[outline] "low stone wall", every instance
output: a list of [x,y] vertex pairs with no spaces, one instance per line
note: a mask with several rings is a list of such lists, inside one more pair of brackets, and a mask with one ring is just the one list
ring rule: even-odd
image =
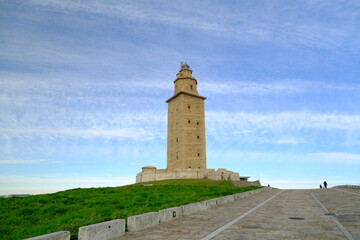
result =
[[[230,202],[250,196],[272,188],[261,188],[255,190],[221,197],[198,202],[171,208],[161,210],[158,212],[152,212],[128,217],[127,222],[127,228],[128,232],[141,230],[158,224],[162,222],[166,222],[184,216],[192,214]],[[109,221],[86,226],[79,228],[79,240],[87,240],[94,239],[103,240],[120,239],[125,233],[125,219],[117,219],[115,220]],[[29,240],[70,240],[70,232],[62,231],[26,239]]]
[[48,234],[26,239],[24,240],[70,240],[70,232],[66,231],[59,231],[61,232],[56,232]]
[[261,184],[259,180],[255,180],[257,181],[232,181],[235,186],[245,187],[250,186],[261,186]]
[[166,222],[173,220],[173,219],[182,217],[182,211],[181,207],[173,207],[175,208],[171,208],[160,210],[159,213],[159,223]]
[[128,217],[127,225],[127,229],[129,232],[134,231],[142,230],[143,229],[159,224],[160,220],[159,219],[159,213],[157,212],[149,212],[151,213],[147,213],[133,216]]
[[189,204],[178,207],[160,210],[157,214],[157,212],[148,213],[129,217],[127,225],[129,231],[136,231],[144,229],[158,224],[162,222],[170,221],[176,218],[189,215],[194,214],[200,211],[214,207],[233,201],[247,197],[261,192],[272,188],[261,188],[256,190],[235,194],[207,200],[199,202]]
[[121,219],[116,219],[118,220],[114,220],[100,223],[86,226],[79,228],[78,236],[78,240],[109,239],[118,238],[125,234],[125,220]]

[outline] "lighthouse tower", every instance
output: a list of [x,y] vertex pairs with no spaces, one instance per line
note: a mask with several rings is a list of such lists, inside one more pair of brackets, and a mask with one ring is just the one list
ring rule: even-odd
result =
[[[168,127],[167,150],[167,169],[158,169],[153,166],[146,166],[142,167],[142,171],[136,175],[136,183],[144,182],[165,180],[172,179],[194,179],[227,180],[240,181],[239,173],[230,171],[224,168],[212,169],[208,169],[206,163],[206,148],[204,103],[205,97],[199,95],[197,88],[197,81],[192,75],[192,71],[187,63],[181,62],[180,69],[176,76],[174,83],[174,95],[166,101],[168,104]],[[253,183],[242,182],[242,185],[251,184]]]
[[176,80],[174,82],[174,95],[166,101],[168,104],[168,128],[167,151],[167,170],[188,169],[206,169],[206,150],[205,127],[204,101],[206,98],[198,94],[197,87],[197,81],[192,75],[192,71],[187,63],[181,62],[180,69],[176,76]]

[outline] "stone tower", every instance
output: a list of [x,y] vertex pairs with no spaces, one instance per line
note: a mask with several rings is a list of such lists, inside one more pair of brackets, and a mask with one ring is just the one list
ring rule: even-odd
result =
[[206,150],[205,127],[204,101],[206,98],[198,94],[197,87],[197,81],[192,75],[192,71],[186,63],[181,62],[180,69],[176,76],[176,80],[174,82],[174,95],[166,101],[168,104],[168,128],[167,151],[167,170],[186,169],[206,169]]

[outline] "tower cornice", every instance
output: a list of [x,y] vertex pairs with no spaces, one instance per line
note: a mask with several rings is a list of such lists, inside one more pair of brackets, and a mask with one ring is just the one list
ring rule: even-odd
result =
[[189,79],[194,80],[197,85],[197,80],[193,77],[179,77],[175,79],[174,82],[175,84],[178,80],[182,80]]
[[207,98],[205,97],[194,94],[183,91],[180,91],[180,92],[176,94],[167,100],[166,99],[166,103],[168,103],[180,95],[183,94],[197,98],[204,100]]

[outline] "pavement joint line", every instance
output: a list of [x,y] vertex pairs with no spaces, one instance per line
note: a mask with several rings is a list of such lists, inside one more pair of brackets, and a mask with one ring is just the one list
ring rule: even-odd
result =
[[[340,222],[333,216],[329,215],[329,216],[339,228],[341,230],[348,240],[355,240],[352,236]],[[311,194],[313,197],[325,211],[326,213],[330,213],[329,212],[327,209],[318,199],[312,192]]]
[[251,209],[245,213],[234,219],[228,223],[214,231],[208,235],[200,239],[201,240],[208,240],[214,237],[226,229],[234,224],[240,220],[245,217],[252,212],[256,210],[274,198],[278,195],[285,191],[286,190],[282,190],[270,198],[259,204],[255,207]]
[[355,195],[360,196],[360,194],[347,191],[340,189],[332,188],[335,190],[340,191],[351,194]]

